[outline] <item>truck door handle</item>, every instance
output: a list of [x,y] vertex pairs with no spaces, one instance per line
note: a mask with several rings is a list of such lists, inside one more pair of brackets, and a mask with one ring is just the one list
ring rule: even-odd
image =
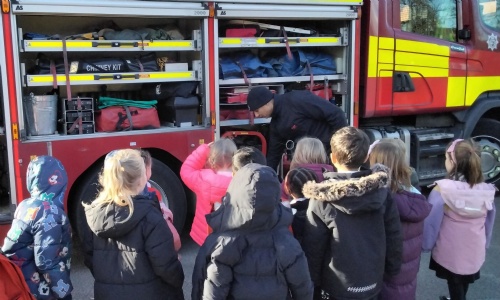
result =
[[393,75],[393,92],[411,92],[415,91],[415,88],[411,77],[409,73],[407,72],[394,72]]

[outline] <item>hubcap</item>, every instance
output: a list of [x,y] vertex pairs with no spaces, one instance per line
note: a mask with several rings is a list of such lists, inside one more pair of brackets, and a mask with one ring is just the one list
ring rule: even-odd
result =
[[488,182],[493,182],[499,179],[498,176],[500,173],[500,141],[494,137],[488,136],[478,136],[474,138],[479,145],[481,153],[481,165],[484,177]]

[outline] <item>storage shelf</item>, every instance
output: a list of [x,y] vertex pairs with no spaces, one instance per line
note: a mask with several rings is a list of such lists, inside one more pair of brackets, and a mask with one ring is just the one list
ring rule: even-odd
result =
[[[92,52],[113,51],[193,51],[197,50],[196,44],[196,40],[147,40],[143,41],[139,40],[132,41],[128,40],[66,40],[66,48],[68,52]],[[23,48],[25,52],[58,52],[63,51],[62,42],[61,40],[23,40]]]
[[[200,81],[196,77],[196,71],[183,71],[181,72],[149,72],[127,73],[103,73],[81,74],[70,74],[69,78],[71,85],[107,84],[139,83],[158,82],[196,81]],[[26,79],[25,84],[28,86],[53,86],[53,74],[48,74],[46,75],[26,75]],[[66,76],[63,74],[57,74],[57,85],[66,85]]]
[[[247,119],[236,119],[234,120],[228,120],[220,121],[220,126],[229,126],[246,125],[250,125],[250,121]],[[271,119],[272,118],[257,118],[255,119],[254,120],[254,124],[263,124],[270,123]]]
[[[272,37],[267,38],[261,37],[259,38],[219,38],[219,48],[255,48],[278,47],[285,47],[285,38],[281,37],[272,38]],[[293,37],[288,39],[289,47],[305,47],[328,46],[344,46],[340,37]]]
[[[264,83],[271,83],[294,82],[301,82],[310,81],[310,76],[292,76],[290,77],[273,77],[251,78],[247,79],[253,84]],[[327,79],[328,80],[342,80],[346,79],[345,75],[341,74],[337,74],[335,75],[318,75],[314,76],[314,81],[318,81]],[[243,85],[245,84],[244,79],[232,79],[224,80],[220,79],[218,84],[222,86],[225,85],[237,85],[235,84]]]

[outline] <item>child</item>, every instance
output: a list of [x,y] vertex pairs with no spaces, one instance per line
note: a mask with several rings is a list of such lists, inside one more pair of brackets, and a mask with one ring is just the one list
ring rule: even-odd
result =
[[30,193],[31,197],[22,201],[16,210],[12,226],[7,235],[2,250],[8,258],[20,267],[32,294],[38,299],[71,299],[72,283],[70,279],[71,253],[71,230],[68,218],[64,210],[64,196],[67,185],[67,174],[61,162],[56,158],[49,156],[39,156],[29,163],[27,171],[27,188]]
[[310,137],[304,137],[297,142],[295,151],[292,160],[290,164],[290,169],[301,167],[307,168],[315,172],[317,178],[320,183],[324,180],[323,173],[335,171],[332,165],[328,164],[328,159],[323,143],[319,139]]
[[152,158],[150,153],[146,150],[141,150],[141,155],[144,160],[146,171],[146,176],[148,181],[147,181],[145,189],[145,194],[150,196],[151,198],[159,201],[160,207],[164,218],[169,228],[172,233],[174,240],[174,247],[177,252],[181,249],[181,240],[176,228],[173,223],[173,214],[162,200],[161,194],[156,188],[152,186],[150,180],[152,172]]
[[[293,158],[290,164],[290,170],[295,168],[302,167],[309,169],[315,172],[318,182],[322,182],[324,179],[323,173],[335,171],[334,170],[333,166],[328,164],[328,158],[323,144],[320,139],[309,137],[304,137],[297,142]],[[282,184],[282,190],[281,197],[283,205],[290,207],[290,196],[285,192],[284,181]]]
[[423,228],[424,220],[429,214],[431,210],[431,206],[426,199],[416,188],[411,185],[411,170],[405,158],[405,150],[403,142],[398,139],[382,139],[379,143],[374,146],[371,153],[369,159],[372,166],[378,163],[389,167],[391,171],[391,177],[390,188],[392,197],[396,203],[400,217],[403,235],[403,248],[401,272],[395,276],[384,276],[384,283],[381,295],[381,299],[388,300],[409,299],[408,300],[416,299],[416,294],[417,274],[419,269],[423,234]]
[[469,141],[457,139],[447,148],[445,165],[449,179],[438,180],[428,199],[433,206],[429,216],[424,223],[424,238],[423,247],[424,251],[432,250],[430,269],[435,271],[438,278],[446,279],[451,299],[456,300],[465,299],[469,285],[480,277],[480,269],[485,260],[485,249],[489,246],[496,212],[494,202],[495,186],[484,182],[481,167],[481,160],[475,151],[474,145]]
[[[386,142],[393,143],[400,148],[401,152],[402,150],[404,154],[406,157],[406,146],[403,142],[403,141],[398,138],[382,138],[384,139],[376,140],[370,145],[368,152],[369,156],[372,150],[378,143],[382,141]],[[412,191],[415,192],[420,193],[419,180],[419,179],[418,175],[416,171],[413,167],[409,166],[411,174],[410,177],[410,182],[412,187],[413,187]]]
[[285,177],[284,184],[285,192],[293,199],[290,203],[291,208],[294,215],[292,226],[293,233],[301,245],[303,245],[304,227],[306,220],[306,213],[310,199],[305,198],[302,189],[305,183],[309,181],[317,182],[316,174],[313,171],[306,168],[296,168],[289,171]]
[[192,299],[290,299],[290,294],[292,299],[312,299],[313,288],[304,254],[297,241],[288,230],[293,218],[291,212],[280,204],[280,186],[276,172],[269,167],[252,163],[240,169],[235,175],[229,186],[221,206],[218,210],[207,216],[208,223],[213,228],[213,232],[205,241],[198,253],[193,273],[193,282]]
[[364,132],[353,127],[343,127],[331,137],[331,160],[337,169],[336,173],[325,173],[325,181],[321,183],[308,182],[304,185],[303,192],[304,196],[310,199],[304,234],[304,248],[309,264],[312,279],[315,285],[315,295],[320,298],[322,291],[334,299],[375,299],[381,291],[384,272],[391,277],[399,272],[401,263],[402,242],[399,218],[396,205],[391,197],[389,187],[390,176],[388,168],[378,164],[367,170],[360,168],[367,159],[369,140]]
[[214,203],[220,203],[222,198],[225,194],[228,186],[232,178],[232,157],[237,148],[234,142],[230,139],[222,138],[210,144],[202,144],[185,159],[180,171],[180,175],[186,186],[192,190],[196,195],[196,210],[190,234],[192,238],[198,245],[202,245],[211,230],[207,224],[205,216],[215,210]]
[[233,176],[240,169],[246,165],[251,163],[255,163],[263,165],[266,165],[267,163],[266,159],[263,153],[258,149],[254,147],[249,146],[247,147],[243,147],[237,150],[234,154],[232,158],[232,168]]
[[92,256],[86,260],[93,262],[89,266],[94,276],[94,299],[183,299],[182,287],[184,278],[183,270],[174,247],[173,237],[161,213],[158,201],[153,201],[143,193],[147,180],[145,166],[140,151],[132,149],[124,149],[111,152],[105,159],[103,170],[99,179],[102,189],[95,200],[89,205],[85,205],[85,212],[88,224],[93,233],[93,250],[86,253]]

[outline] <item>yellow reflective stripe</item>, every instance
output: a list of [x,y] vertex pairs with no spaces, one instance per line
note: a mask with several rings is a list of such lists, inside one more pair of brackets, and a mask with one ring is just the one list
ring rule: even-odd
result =
[[472,76],[467,78],[466,97],[465,101],[465,105],[469,106],[473,104],[476,99],[483,93],[487,91],[500,90],[500,76]]
[[[116,82],[128,80],[137,80],[133,76],[137,73],[119,73],[121,74],[112,73],[106,74],[102,73],[97,74],[69,74],[70,81],[88,81],[111,80],[115,80]],[[185,79],[189,79],[194,77],[194,73],[191,71],[187,71],[183,72],[164,72],[142,73],[138,73],[138,79],[177,79],[181,78]],[[30,75],[28,77],[30,83],[53,83],[53,75]],[[65,75],[57,75],[57,81],[64,82],[66,79]],[[113,75],[121,75],[124,77],[121,79],[113,79]],[[96,79],[96,75],[100,76],[100,79]]]
[[466,77],[448,77],[447,96],[446,107],[455,107],[464,105],[463,101],[466,90]]
[[368,77],[377,77],[378,51],[378,37],[374,36],[370,36],[369,39],[368,60]]
[[437,55],[446,56],[450,56],[450,48],[447,46],[438,45],[430,43],[420,42],[400,39],[396,39],[396,51],[401,51],[414,52],[417,48],[419,53]]
[[388,64],[393,64],[394,62],[394,54],[393,50],[385,50],[381,49],[383,50],[379,50],[379,56],[378,60],[379,64],[385,63]]
[[[53,81],[53,76],[51,75],[31,75],[33,76],[28,76],[29,80],[29,82],[34,83],[52,83]],[[81,74],[79,75],[70,75],[70,80],[73,81],[85,81],[85,80],[89,81],[94,80],[94,74]],[[57,75],[57,81],[65,82],[66,78],[65,75]]]
[[[417,76],[421,76],[425,78],[439,77],[444,78],[444,77],[448,77],[449,73],[448,69],[435,68],[429,67],[410,66],[404,65],[396,65],[395,67],[395,71],[400,71],[407,72],[409,73],[411,77]],[[411,73],[417,73],[420,75],[415,75]]]
[[[265,38],[220,38],[220,44],[225,45],[230,45],[251,44],[285,44],[279,40],[281,39]],[[308,38],[302,37],[304,38],[289,38],[288,40],[289,44],[294,44],[307,43],[311,44],[318,43],[338,43],[340,38],[334,37],[306,37]]]
[[168,72],[154,73],[140,74],[140,78],[162,79],[164,79],[189,78],[194,77],[194,73],[191,71],[188,71],[184,72]]
[[193,45],[193,41],[159,41],[158,40],[151,42],[152,41],[144,42],[138,42],[139,47],[143,47],[141,46],[153,48],[156,47],[192,47]]
[[416,53],[410,53],[406,52],[396,51],[395,60],[396,65],[403,65],[420,67],[443,68],[449,69],[449,57]]
[[394,50],[394,38],[380,37],[379,40],[379,48],[382,49]]
[[[62,41],[52,40],[54,41],[37,41],[34,40],[27,42],[26,45],[29,48],[61,48],[62,50]],[[75,41],[66,41],[66,44],[67,48],[92,48],[92,41],[88,40],[77,40]]]
[[393,75],[393,64],[379,64],[378,66],[377,73],[378,71],[378,76],[375,77],[392,77]]
[[[168,41],[156,40],[152,42],[150,41],[140,42],[142,41],[117,41],[121,45],[118,47],[112,47],[111,43],[115,41],[97,40],[73,40],[69,41],[66,41],[66,46],[68,49],[75,48],[133,48],[135,42],[138,45],[134,48],[143,47],[153,48],[164,47],[182,48],[189,47],[193,47],[193,41]],[[52,41],[32,41],[26,42],[26,48],[62,48],[62,41],[54,40]],[[93,47],[93,43],[97,43],[98,47]]]

